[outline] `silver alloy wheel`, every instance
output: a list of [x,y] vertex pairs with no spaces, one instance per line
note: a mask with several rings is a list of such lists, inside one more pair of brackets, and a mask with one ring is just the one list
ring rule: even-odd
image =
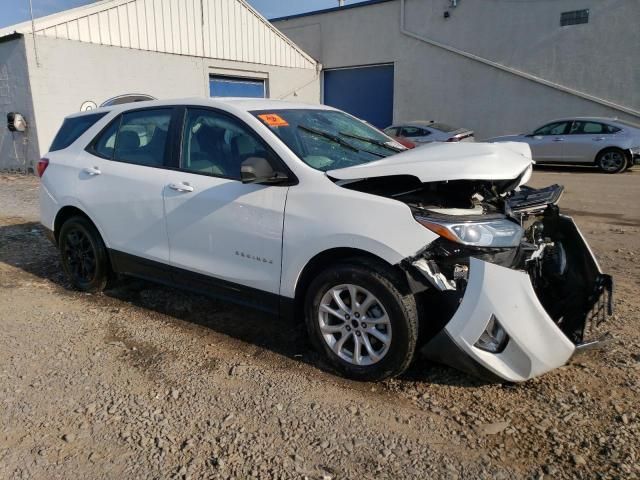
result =
[[617,151],[609,151],[602,155],[599,162],[602,169],[608,172],[616,172],[622,169],[626,161],[623,154]]
[[320,302],[318,314],[319,327],[325,341],[335,354],[345,361],[358,366],[367,366],[381,361],[388,352],[391,343],[392,335],[390,319],[382,303],[369,291],[359,286],[351,284],[343,284],[332,287],[325,293]]

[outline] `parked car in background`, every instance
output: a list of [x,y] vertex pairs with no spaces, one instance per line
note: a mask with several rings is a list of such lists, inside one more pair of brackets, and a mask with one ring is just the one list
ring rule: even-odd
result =
[[489,142],[524,142],[530,145],[533,159],[538,163],[581,164],[594,164],[603,171],[609,173],[615,173],[622,172],[640,160],[640,126],[629,122],[613,118],[585,117],[577,117],[554,120],[536,129],[532,133],[497,137],[487,140]]
[[386,128],[384,132],[409,148],[412,148],[420,144],[435,142],[471,142],[475,140],[474,131],[464,128],[458,128],[440,122],[430,121],[414,121],[411,122],[396,124]]
[[123,273],[211,295],[305,323],[312,342],[338,372],[357,380],[378,380],[403,373],[420,348],[432,359],[493,379],[521,382],[561,366],[594,337],[597,325],[609,315],[612,279],[603,273],[574,222],[556,206],[563,189],[557,185],[538,190],[525,187],[533,169],[529,147],[521,143],[433,143],[411,151],[397,146],[385,134],[332,107],[259,99],[191,99],[124,104],[70,116],[65,120],[49,152],[39,163],[41,221],[60,250],[61,265],[75,289],[98,293]]

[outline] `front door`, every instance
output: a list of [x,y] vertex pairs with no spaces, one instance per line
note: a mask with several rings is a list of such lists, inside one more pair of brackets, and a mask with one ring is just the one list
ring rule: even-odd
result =
[[276,310],[280,283],[282,236],[285,203],[288,187],[244,184],[240,180],[240,165],[248,157],[270,158],[269,150],[263,141],[243,122],[221,111],[202,108],[187,108],[182,133],[180,170],[171,173],[171,178],[164,190],[164,197],[171,265],[176,267],[176,280],[229,299],[249,303],[267,310]]
[[568,131],[571,122],[565,121],[551,123],[540,128],[535,131],[528,141],[532,151],[532,155],[534,160],[542,162],[562,162],[564,145]]

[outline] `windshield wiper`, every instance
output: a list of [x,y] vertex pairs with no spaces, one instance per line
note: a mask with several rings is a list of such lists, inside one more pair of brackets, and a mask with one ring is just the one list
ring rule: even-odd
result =
[[385,155],[365,149],[358,148],[346,141],[341,138],[337,135],[332,134],[328,132],[303,125],[298,125],[297,129],[298,128],[308,132],[322,137],[330,140],[353,151],[357,152],[361,151],[381,158],[385,157]]
[[347,137],[352,138],[385,148],[392,151],[396,152],[401,152],[407,150],[404,148],[399,148],[389,144],[389,142],[385,142],[375,139],[361,136],[354,134],[344,132],[340,132],[340,135]]
[[298,128],[308,132],[328,139],[340,145],[357,152],[360,150],[353,146],[349,143],[343,140],[339,137],[328,132],[327,132],[302,125],[298,125]]

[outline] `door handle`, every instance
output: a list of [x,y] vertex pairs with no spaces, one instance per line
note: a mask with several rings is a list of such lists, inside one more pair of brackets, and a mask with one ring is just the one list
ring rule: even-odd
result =
[[553,141],[556,142],[560,142],[564,141],[564,138],[554,138]]
[[83,172],[91,176],[96,176],[101,174],[101,170],[97,167],[88,167],[83,169]]
[[173,183],[169,185],[169,188],[179,192],[192,192],[194,191],[194,187],[186,183]]
[[592,139],[595,141],[604,141],[605,139],[605,137],[596,137]]

